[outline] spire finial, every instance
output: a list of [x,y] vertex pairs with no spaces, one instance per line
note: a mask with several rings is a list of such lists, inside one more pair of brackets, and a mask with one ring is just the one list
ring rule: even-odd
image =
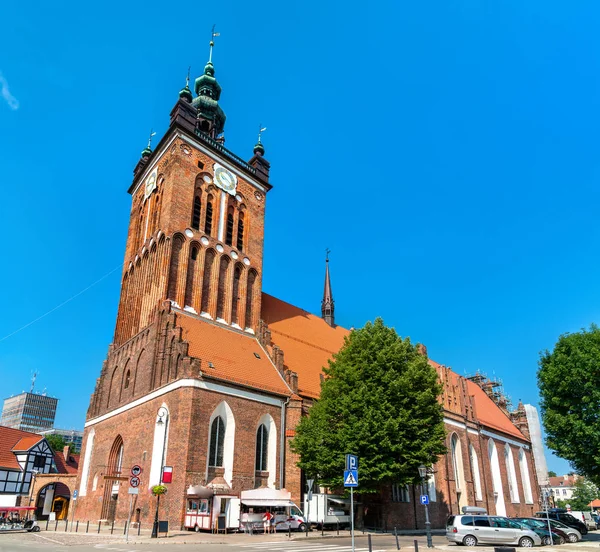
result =
[[190,88],[189,87],[190,76],[191,66],[188,66],[188,70],[186,80],[186,88]]
[[262,124],[259,124],[258,138],[258,142],[260,145],[261,141],[261,137],[263,132],[267,130],[267,127],[262,127]]
[[261,141],[261,137],[263,132],[267,130],[267,127],[263,127],[262,124],[259,124],[258,139],[253,151],[257,155],[263,156],[265,152],[265,149]]
[[157,135],[155,134],[157,133],[152,130],[154,129],[151,129],[149,135],[147,148],[150,149],[151,149],[151,144],[153,136]]
[[335,325],[334,318],[334,303],[331,285],[329,269],[329,255],[331,251],[329,248],[326,248],[326,267],[324,291],[321,308],[323,318],[327,324],[333,327]]
[[215,30],[216,25],[214,24],[213,24],[211,33],[211,37],[209,51],[209,63],[212,63],[212,56],[214,44],[214,38],[220,36],[220,33],[216,33]]

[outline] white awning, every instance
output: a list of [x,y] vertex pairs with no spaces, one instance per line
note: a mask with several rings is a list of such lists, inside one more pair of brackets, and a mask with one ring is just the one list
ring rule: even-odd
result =
[[350,499],[335,498],[331,498],[327,497],[329,501],[337,504],[346,505],[350,505]]
[[241,503],[248,506],[281,507],[285,507],[294,505],[293,501],[287,500],[259,499],[253,498],[247,499],[241,499]]

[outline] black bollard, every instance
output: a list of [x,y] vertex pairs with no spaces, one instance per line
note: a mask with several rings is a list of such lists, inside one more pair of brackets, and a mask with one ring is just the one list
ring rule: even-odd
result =
[[89,527],[89,521],[88,519],[86,526],[86,534],[88,533]]
[[98,529],[97,531],[99,535],[101,527],[101,522],[99,522],[98,525]]
[[126,533],[127,527],[127,522],[126,520],[124,527],[123,535],[127,534]]
[[79,520],[78,522],[77,520],[76,525],[76,529],[75,531],[77,534],[78,530]]
[[65,520],[65,532],[67,532],[68,528],[68,520],[69,519]]
[[111,527],[111,535],[113,534],[115,521],[113,519]]
[[394,533],[396,541],[397,550],[400,550],[400,545],[396,527],[394,527]]
[[371,535],[369,532],[368,537],[368,546],[369,552],[372,552],[372,546]]
[[56,520],[55,527],[55,532],[57,531],[58,521],[59,520]]
[[324,536],[324,521],[321,525],[321,528],[322,536]]
[[415,552],[418,552],[418,542],[415,538],[414,542],[414,546]]
[[49,517],[46,522],[46,526],[45,530],[48,531],[49,519]]
[[141,522],[138,522],[138,536],[140,535],[141,527]]
[[308,530],[309,530],[308,526],[308,522],[305,524],[306,530],[305,536],[308,537]]
[[336,522],[337,528],[337,534],[339,537],[339,521]]
[[288,526],[288,538],[291,539],[291,527],[289,523]]

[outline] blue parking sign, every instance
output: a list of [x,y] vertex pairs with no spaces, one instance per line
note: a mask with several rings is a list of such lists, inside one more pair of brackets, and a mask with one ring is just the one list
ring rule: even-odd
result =
[[427,495],[420,495],[420,503],[424,505],[428,505],[429,503],[429,496]]

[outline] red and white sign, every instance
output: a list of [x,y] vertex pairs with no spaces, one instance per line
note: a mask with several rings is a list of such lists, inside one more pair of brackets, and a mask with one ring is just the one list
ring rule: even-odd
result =
[[131,475],[134,476],[139,476],[142,472],[142,468],[138,465],[134,465],[131,469]]
[[162,483],[172,483],[173,466],[164,466],[162,472]]
[[135,488],[139,486],[140,484],[140,478],[136,476],[132,476],[130,479],[130,486]]

